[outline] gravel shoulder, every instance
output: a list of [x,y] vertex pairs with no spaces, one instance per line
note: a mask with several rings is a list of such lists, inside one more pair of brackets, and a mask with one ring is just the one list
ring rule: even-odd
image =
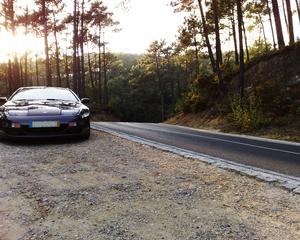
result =
[[232,239],[300,239],[300,196],[274,185],[232,172],[195,160],[182,157],[172,153],[166,152],[93,130],[90,139],[86,141],[67,140],[61,141],[0,142],[0,240],[33,239]]

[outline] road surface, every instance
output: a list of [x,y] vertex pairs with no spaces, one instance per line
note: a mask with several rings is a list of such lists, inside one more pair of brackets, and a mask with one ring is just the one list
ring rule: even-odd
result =
[[235,162],[292,176],[300,177],[300,144],[259,138],[213,132],[171,125],[146,123],[125,123],[119,122],[115,123],[105,122],[93,122],[92,124],[120,132],[136,136],[157,142],[193,151],[199,153],[208,155]]

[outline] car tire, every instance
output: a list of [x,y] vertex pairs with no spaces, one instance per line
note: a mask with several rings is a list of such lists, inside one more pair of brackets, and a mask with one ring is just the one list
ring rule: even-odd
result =
[[87,134],[82,136],[81,139],[85,140],[89,139],[90,135],[90,127]]

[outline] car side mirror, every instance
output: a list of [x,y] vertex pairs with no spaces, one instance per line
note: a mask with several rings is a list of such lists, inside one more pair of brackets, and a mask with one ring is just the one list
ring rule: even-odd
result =
[[7,98],[5,97],[0,97],[0,103],[6,103],[7,102]]
[[88,104],[90,102],[89,98],[82,98],[81,101],[82,104]]

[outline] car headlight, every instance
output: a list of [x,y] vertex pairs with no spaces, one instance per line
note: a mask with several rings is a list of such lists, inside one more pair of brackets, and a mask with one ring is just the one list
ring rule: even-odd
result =
[[83,118],[89,117],[90,113],[89,109],[84,108],[83,110],[82,108],[78,115],[79,116],[81,116]]
[[69,116],[75,116],[79,114],[79,111],[77,110],[62,110],[62,115]]

